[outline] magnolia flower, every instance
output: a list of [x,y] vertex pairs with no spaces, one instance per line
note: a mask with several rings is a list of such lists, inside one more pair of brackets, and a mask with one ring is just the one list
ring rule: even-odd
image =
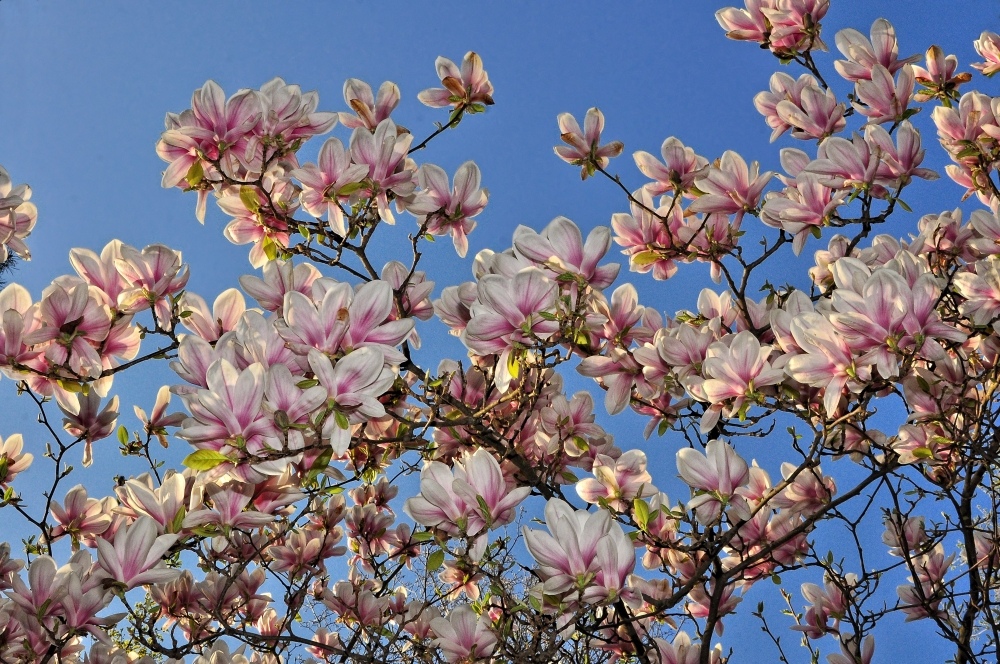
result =
[[804,312],[797,315],[791,322],[790,331],[795,341],[805,352],[790,358],[786,366],[786,371],[790,377],[803,383],[823,389],[825,411],[829,417],[836,413],[845,387],[851,387],[869,380],[871,375],[870,366],[876,360],[856,357],[850,344],[838,330],[820,313]]
[[160,565],[164,556],[178,539],[177,535],[157,535],[157,524],[149,517],[143,516],[130,525],[119,528],[115,535],[113,544],[103,539],[97,539],[98,557],[98,565],[107,573],[109,577],[123,586],[127,590],[143,585],[170,581],[180,574],[180,570],[164,568]]
[[137,312],[153,306],[158,324],[170,330],[172,313],[168,297],[179,293],[187,284],[189,273],[187,266],[182,263],[181,253],[159,244],[147,246],[141,251],[124,244],[120,248],[121,258],[115,261],[116,267],[130,287],[119,296],[119,306],[123,311]]
[[256,300],[263,309],[280,314],[286,293],[295,291],[308,295],[314,282],[323,275],[310,263],[302,263],[294,264],[290,261],[275,260],[267,263],[262,267],[263,278],[252,275],[241,276],[239,280],[243,290]]
[[958,62],[956,55],[945,55],[941,48],[933,44],[926,52],[926,68],[914,65],[913,71],[916,82],[920,84],[923,88],[913,97],[916,102],[925,102],[936,97],[943,100],[958,98],[958,87],[970,81],[972,76],[969,72],[956,73]]
[[344,100],[355,113],[342,112],[338,114],[341,124],[351,129],[364,127],[370,131],[374,131],[378,124],[389,117],[400,101],[400,91],[397,85],[389,81],[383,82],[378,91],[377,96],[373,95],[371,85],[359,79],[350,78],[345,81],[343,91]]
[[464,57],[460,68],[451,60],[442,56],[436,59],[435,66],[443,87],[426,89],[418,94],[418,98],[423,104],[435,108],[451,106],[457,110],[462,109],[472,113],[482,112],[486,106],[495,104],[492,96],[494,89],[483,66],[482,60],[476,52],[469,51]]
[[859,113],[869,118],[871,123],[894,123],[907,118],[907,105],[912,95],[915,81],[913,68],[907,65],[900,70],[897,81],[893,80],[892,74],[883,66],[877,64],[872,67],[869,80],[860,80],[855,83],[855,90],[858,101],[852,104]]
[[407,197],[413,192],[415,185],[413,170],[407,166],[406,159],[413,136],[408,133],[401,133],[390,118],[379,123],[373,133],[361,127],[354,130],[350,140],[350,151],[353,161],[357,164],[367,167],[368,171],[359,191],[376,200],[379,216],[385,223],[394,224],[395,220],[389,205],[388,195],[392,193],[397,197]]
[[76,548],[81,541],[88,542],[88,546],[93,544],[95,536],[103,533],[111,526],[112,516],[107,512],[103,501],[89,497],[85,488],[81,485],[77,485],[68,491],[62,504],[54,501],[51,505],[51,514],[58,525],[52,529],[52,540],[69,534]]
[[598,168],[604,169],[608,164],[610,159],[620,154],[625,146],[619,141],[613,141],[602,146],[600,140],[604,125],[604,116],[598,108],[592,108],[587,111],[583,130],[569,112],[558,115],[558,123],[561,134],[560,139],[568,145],[554,147],[555,153],[564,161],[573,165],[581,166],[581,178],[585,179],[595,173]]
[[463,340],[472,351],[481,354],[499,354],[495,381],[498,388],[505,392],[517,368],[515,349],[535,347],[537,340],[546,340],[559,330],[559,323],[550,316],[555,306],[557,285],[536,267],[519,271],[511,280],[499,275],[486,275],[479,281],[477,302],[470,309],[470,319],[463,333]]
[[147,416],[146,411],[137,405],[132,406],[136,416],[142,423],[147,434],[155,435],[163,447],[167,447],[166,427],[180,427],[186,417],[181,413],[166,414],[166,409],[170,404],[171,395],[169,387],[165,385],[158,390],[156,398],[151,414]]
[[279,155],[291,150],[296,143],[327,132],[337,123],[338,113],[318,112],[319,98],[317,92],[311,91],[303,93],[298,85],[288,84],[280,77],[275,77],[261,86],[258,95],[261,102],[262,112],[259,123],[254,132],[263,139],[270,139],[261,143],[276,145]]
[[694,185],[694,181],[703,174],[708,165],[707,159],[696,154],[692,148],[684,146],[680,140],[674,137],[668,137],[661,146],[662,163],[651,154],[644,151],[636,151],[633,156],[639,171],[655,181],[645,185],[644,189],[652,196],[663,195],[671,191],[678,193],[687,192]]
[[565,217],[556,217],[540,234],[526,226],[518,226],[514,234],[513,243],[517,253],[545,268],[556,278],[564,274],[568,274],[579,277],[593,288],[603,289],[609,286],[617,276],[620,266],[616,264],[598,266],[598,262],[606,255],[611,243],[611,235],[608,227],[600,226],[592,230],[584,243],[581,231],[577,225]]
[[593,463],[592,472],[595,478],[585,478],[576,484],[577,493],[585,501],[592,504],[600,504],[604,502],[610,507],[620,512],[628,512],[631,508],[633,499],[651,497],[659,492],[653,484],[651,476],[647,470],[647,456],[639,450],[631,450],[621,455],[617,460],[599,453]]
[[754,104],[773,130],[771,136],[772,142],[789,129],[793,129],[791,136],[802,139],[820,139],[842,130],[846,125],[844,104],[838,102],[833,91],[821,89],[813,76],[802,74],[797,81],[781,71],[772,75],[770,82],[770,92],[761,92],[754,99]]
[[973,63],[972,67],[978,70],[987,76],[991,77],[1000,70],[1000,37],[995,33],[988,31],[984,31],[981,35],[979,39],[973,42],[976,52],[985,59],[985,62],[979,63]]
[[286,292],[283,306],[285,322],[277,325],[278,332],[296,354],[305,355],[314,349],[333,355],[352,349],[371,347],[380,351],[388,363],[401,364],[405,358],[395,347],[411,334],[415,322],[408,318],[390,320],[395,305],[392,289],[387,282],[376,280],[364,284],[355,291],[349,284],[325,278],[313,283],[311,298],[296,290]]
[[5,440],[0,436],[0,486],[8,487],[18,474],[30,467],[34,456],[30,453],[23,452],[23,440],[21,434],[12,434]]
[[110,436],[115,428],[118,415],[118,396],[115,396],[101,409],[101,397],[94,389],[85,393],[70,393],[60,389],[55,391],[56,401],[64,416],[63,422],[65,430],[72,435],[85,440],[83,459],[84,468],[92,464],[92,443]]
[[429,461],[421,471],[421,493],[406,501],[403,509],[415,521],[425,526],[439,528],[454,535],[462,533],[472,536],[478,535],[485,529],[492,529],[509,523],[515,518],[515,508],[530,494],[530,487],[509,488],[497,460],[487,451],[481,447],[472,454],[468,454],[451,469],[441,462]]
[[487,618],[477,615],[471,607],[463,604],[453,609],[446,618],[435,618],[430,621],[430,626],[436,636],[435,643],[441,650],[446,660],[454,663],[475,661],[490,658],[498,638],[490,629]]
[[335,455],[339,457],[345,453],[350,445],[352,424],[359,424],[367,420],[385,415],[385,408],[377,399],[392,386],[395,379],[394,372],[385,367],[384,358],[380,351],[373,347],[364,347],[351,352],[334,363],[324,354],[314,349],[309,352],[308,359],[309,365],[321,386],[326,389],[328,398],[340,416],[330,415],[323,424],[323,439],[328,439]]
[[612,521],[610,513],[604,510],[592,512],[577,510],[559,499],[549,499],[544,512],[549,533],[523,527],[522,531],[528,550],[539,564],[538,573],[543,581],[543,593],[554,595],[571,594],[585,603],[596,604],[615,600],[625,592],[625,584],[636,563],[633,544],[619,524]]
[[220,526],[226,529],[256,529],[271,522],[276,518],[272,515],[253,511],[244,511],[253,499],[254,487],[248,484],[232,481],[221,485],[212,483],[206,487],[207,498],[211,501],[212,509],[200,509],[189,513],[184,519],[183,528],[203,528],[207,526]]
[[30,253],[24,240],[32,231],[37,219],[37,208],[29,200],[31,196],[31,188],[24,184],[13,186],[6,170],[0,165],[0,263],[7,262],[10,250],[25,260],[30,260]]
[[894,74],[905,65],[919,59],[918,54],[902,60],[898,59],[898,45],[894,28],[887,20],[880,18],[873,23],[870,34],[870,41],[859,32],[850,28],[844,29],[837,33],[835,41],[838,49],[848,59],[835,61],[834,65],[840,75],[850,81],[871,80],[873,67],[879,65],[887,69],[889,74]]
[[156,523],[158,534],[169,534],[181,532],[183,526],[190,489],[188,479],[183,474],[170,471],[157,488],[148,474],[126,481],[123,486],[116,487],[115,492],[121,505],[118,511],[122,514],[133,519],[145,516],[150,518]]
[[688,209],[692,212],[735,214],[738,221],[747,212],[754,209],[758,206],[763,190],[774,174],[770,171],[760,174],[758,162],[754,162],[748,167],[745,161],[739,154],[731,150],[724,153],[717,165],[711,166],[704,175],[696,180],[696,187],[704,193],[692,202]]
[[747,483],[750,477],[748,465],[727,442],[717,439],[708,441],[705,454],[691,448],[685,448],[677,452],[677,466],[681,479],[695,491],[695,495],[687,505],[687,509],[694,510],[702,523],[711,523],[719,518],[723,502],[729,501],[736,493],[737,489]]
[[419,222],[426,232],[438,236],[451,234],[457,254],[464,258],[468,250],[468,235],[477,225],[473,219],[486,207],[488,191],[480,187],[481,179],[479,168],[474,162],[468,161],[461,165],[455,173],[453,187],[449,187],[448,177],[444,170],[433,164],[424,164],[417,173],[421,189],[407,206],[408,211],[417,216]]
[[318,218],[326,216],[334,232],[341,237],[346,237],[348,233],[345,223],[341,203],[348,200],[360,187],[360,183],[368,175],[368,168],[362,164],[352,164],[350,155],[338,138],[328,138],[321,148],[316,164],[309,163],[290,172],[289,175],[299,180],[302,186],[300,197],[303,208],[310,214]]

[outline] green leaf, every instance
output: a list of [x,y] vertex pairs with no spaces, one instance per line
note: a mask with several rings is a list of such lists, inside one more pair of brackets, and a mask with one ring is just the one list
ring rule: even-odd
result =
[[204,170],[200,161],[196,161],[190,168],[185,178],[190,188],[194,188],[200,184],[204,177]]
[[632,264],[638,267],[643,267],[654,264],[661,259],[658,253],[654,251],[647,250],[631,256],[631,260]]
[[211,469],[223,463],[232,462],[234,461],[228,457],[214,450],[198,450],[188,455],[183,461],[184,465],[195,470],[206,471]]
[[245,207],[252,213],[257,213],[260,208],[260,204],[257,195],[256,190],[252,187],[244,185],[240,189],[240,198]]
[[124,425],[120,425],[117,430],[117,438],[121,445],[127,445],[129,438],[128,431]]
[[914,449],[912,453],[915,458],[920,459],[928,459],[933,457],[933,453],[929,448],[925,447],[919,447]]
[[338,411],[334,412],[335,421],[338,427],[342,429],[349,429],[350,425],[349,421],[346,415]]
[[432,572],[440,568],[443,564],[445,556],[445,552],[441,549],[437,549],[429,554],[427,559],[426,568],[428,572]]
[[311,482],[317,478],[328,466],[332,457],[333,449],[328,447],[324,451],[315,461],[312,465],[308,474],[307,480]]
[[362,182],[357,182],[353,183],[349,183],[340,188],[336,193],[340,196],[347,196],[357,191],[362,188],[363,184]]
[[633,515],[636,522],[640,529],[645,531],[647,527],[649,519],[649,506],[645,501],[639,498],[635,498],[633,501]]
[[279,251],[278,247],[274,241],[266,235],[261,241],[263,251],[268,260],[272,261],[276,259]]
[[433,534],[428,531],[420,531],[412,534],[412,539],[417,542],[422,542],[431,541],[433,538]]

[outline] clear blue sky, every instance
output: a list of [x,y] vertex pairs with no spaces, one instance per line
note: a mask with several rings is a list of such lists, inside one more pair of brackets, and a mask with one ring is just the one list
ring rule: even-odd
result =
[[[468,158],[477,161],[492,198],[470,240],[469,259],[457,260],[448,241],[438,242],[427,257],[439,287],[469,279],[472,256],[481,248],[505,249],[518,223],[540,228],[557,215],[569,216],[587,230],[627,207],[609,182],[580,182],[578,172],[551,154],[558,137],[555,115],[568,110],[580,118],[589,106],[600,106],[607,119],[607,137],[624,141],[627,153],[613,164],[631,187],[643,183],[628,154],[640,148],[657,154],[664,137],[674,135],[712,159],[728,148],[776,169],[778,148],[792,139],[768,145],[769,130],[751,104],[754,93],[764,89],[778,62],[752,45],[727,41],[714,19],[716,2],[689,1],[537,3],[407,2],[266,3],[262,2],[38,2],[0,1],[0,52],[5,90],[0,108],[0,160],[16,183],[29,182],[40,214],[29,243],[35,259],[13,275],[36,296],[53,277],[70,271],[66,254],[75,245],[97,250],[114,237],[139,247],[159,241],[182,251],[192,268],[190,288],[210,301],[248,270],[245,247],[233,247],[220,235],[224,217],[211,203],[205,227],[193,219],[194,198],[158,186],[163,165],[153,150],[165,112],[187,109],[192,91],[211,77],[229,93],[243,87],[256,87],[276,75],[319,92],[322,110],[344,110],[341,91],[345,77],[360,77],[376,86],[387,78],[399,84],[404,98],[397,119],[421,138],[447,115],[418,104],[415,93],[437,83],[432,61],[440,54],[458,61],[468,49],[480,53],[496,89],[496,105],[483,116],[469,118],[419,157],[451,171]],[[836,0],[823,26],[829,45],[837,29],[850,25],[866,33],[874,18],[885,16],[897,26],[903,55],[921,53],[933,42],[958,55],[963,71],[976,58],[971,43],[983,29],[1000,30],[1000,5],[990,0],[962,0],[960,11],[933,0]],[[642,301],[669,312],[693,306],[696,290],[710,284],[704,270],[693,267],[665,284],[623,273],[638,286]],[[661,460],[656,483],[678,498],[681,494],[672,469],[676,441],[641,441],[642,421],[628,415],[609,425],[625,449],[637,445]],[[878,656],[883,661],[931,661],[918,639],[930,626],[921,624],[879,633]],[[0,386],[0,436],[21,430],[38,456],[42,435],[6,380]],[[917,213],[936,212],[957,200],[955,186],[944,179],[906,197]],[[115,383],[126,413],[134,402],[149,408],[155,388],[150,378],[124,378]],[[424,332],[427,358],[461,354],[460,347],[433,327]],[[95,451],[100,473],[121,460],[108,440]],[[740,638],[758,639],[755,624],[732,622],[726,636]],[[930,129],[925,136],[932,168],[944,163]],[[916,224],[912,214],[885,230],[901,236]],[[776,476],[778,456],[764,449],[758,455]],[[821,243],[812,239],[803,254],[808,260]],[[788,262],[781,269],[795,268],[803,276],[806,264]],[[318,145],[303,149],[305,159],[313,158]],[[926,128],[930,118],[917,116],[919,126]],[[95,489],[108,486],[92,475]],[[831,57],[819,58],[830,72]]]

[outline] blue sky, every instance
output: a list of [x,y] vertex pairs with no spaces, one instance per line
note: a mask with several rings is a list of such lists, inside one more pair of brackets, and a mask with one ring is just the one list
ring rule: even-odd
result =
[[[626,154],[612,164],[630,187],[644,182],[628,155],[640,149],[658,154],[662,139],[674,135],[710,159],[731,148],[769,168],[777,168],[778,147],[793,144],[787,137],[770,146],[768,129],[752,105],[752,96],[765,88],[778,62],[752,45],[727,41],[714,19],[715,2],[691,1],[536,3],[405,2],[265,3],[261,2],[49,3],[7,1],[0,4],[5,91],[0,109],[0,160],[16,183],[29,182],[40,214],[29,243],[35,258],[12,276],[37,296],[53,277],[70,271],[67,251],[78,245],[98,250],[113,237],[140,247],[159,241],[182,251],[193,272],[189,286],[210,301],[249,269],[245,247],[233,247],[220,235],[225,217],[211,205],[204,227],[193,218],[194,198],[158,186],[163,165],[153,150],[166,112],[187,109],[192,91],[211,77],[229,93],[243,87],[257,87],[275,75],[319,92],[322,110],[344,110],[341,89],[346,77],[362,78],[375,86],[388,78],[401,86],[404,101],[395,116],[420,138],[447,115],[418,104],[415,93],[437,83],[432,61],[440,54],[458,61],[467,50],[480,52],[494,85],[496,104],[484,115],[469,118],[418,157],[451,171],[470,158],[478,163],[492,198],[470,240],[469,258],[458,260],[447,240],[436,243],[425,259],[438,288],[470,278],[471,257],[481,248],[505,249],[518,223],[539,229],[559,214],[589,230],[628,206],[608,181],[579,181],[579,172],[551,154],[558,137],[555,115],[568,110],[580,119],[589,106],[599,106],[607,118],[606,136],[625,142]],[[886,17],[898,27],[902,54],[921,53],[933,42],[958,55],[963,71],[976,58],[971,43],[983,29],[999,29],[1000,7],[991,0],[963,0],[961,12],[929,0],[842,0],[834,2],[823,31],[832,47],[834,31],[849,25],[866,33],[874,18]],[[638,287],[642,302],[670,312],[694,306],[696,290],[710,285],[706,270],[693,266],[666,283],[622,273]],[[641,441],[643,421],[627,416],[604,421],[625,448],[637,445],[662,460],[656,482],[673,496],[681,496],[672,462],[677,441]],[[901,236],[914,227],[918,215],[955,206],[956,187],[944,179],[905,197],[917,214],[903,216],[885,230]],[[0,436],[22,430],[37,453],[44,441],[9,380],[0,384]],[[150,406],[157,378],[148,374],[116,382],[125,413],[133,403]],[[460,346],[433,324],[424,331],[426,361],[463,354]],[[929,627],[921,624],[881,635],[879,654],[891,652],[889,642],[925,661],[909,644]],[[782,262],[779,279],[800,283],[819,241],[810,240],[800,262]],[[110,441],[95,450],[100,473],[121,460]],[[931,129],[925,133],[929,165],[940,170],[944,163]],[[758,455],[775,475],[780,454],[763,448]],[[736,622],[729,630],[757,639],[757,626]],[[409,217],[400,220],[399,238],[413,229]],[[304,159],[313,159],[319,144],[303,148]],[[819,56],[825,71],[832,71],[830,56]],[[926,129],[930,120],[924,112],[915,121]],[[91,475],[95,488],[107,488],[106,481]],[[575,390],[589,385],[581,379],[570,379]],[[996,85],[975,79],[990,94]]]

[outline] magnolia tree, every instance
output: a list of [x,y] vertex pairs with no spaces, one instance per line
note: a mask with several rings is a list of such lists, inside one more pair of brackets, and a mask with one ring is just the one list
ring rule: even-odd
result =
[[[634,152],[639,174],[615,175],[609,166],[624,146],[602,138],[603,114],[560,115],[558,156],[590,176],[606,178],[628,208],[588,234],[561,216],[539,231],[519,226],[509,247],[470,259],[474,280],[438,290],[420,261],[425,243],[447,235],[462,258],[488,196],[472,161],[450,174],[421,158],[434,138],[493,104],[493,88],[477,54],[436,62],[441,87],[420,92],[421,102],[444,110],[439,127],[421,140],[391,117],[401,95],[394,83],[345,82],[346,112],[320,112],[318,97],[280,79],[228,96],[211,80],[194,93],[189,110],[169,114],[156,151],[166,163],[162,186],[194,194],[200,220],[211,197],[231,220],[223,232],[232,243],[250,245],[251,273],[223,293],[191,293],[180,254],[163,245],[72,250],[72,273],[58,278],[36,298],[15,283],[0,291],[0,368],[38,413],[42,431],[0,437],[2,512],[33,530],[24,547],[0,544],[0,661],[117,663],[185,660],[207,664],[262,662],[637,662],[653,664],[738,661],[742,652],[722,627],[741,612],[773,642],[772,662],[870,663],[886,620],[917,621],[960,662],[995,662],[1000,636],[997,459],[1000,454],[1000,184],[1000,99],[959,88],[973,79],[935,45],[923,59],[901,56],[890,23],[837,33],[831,72],[816,61],[827,0],[752,0],[716,15],[730,38],[757,43],[787,65],[753,101],[776,138],[788,131],[800,147],[781,150],[782,173],[764,172],[731,150],[712,160],[668,137],[659,154]],[[908,118],[928,105],[956,197],[982,203],[966,219],[960,210],[929,210],[906,239],[877,234],[879,223],[909,210],[901,195],[938,174],[922,166],[923,138]],[[665,281],[690,263],[706,263],[718,285],[671,317],[643,305],[613,259],[613,243],[627,256],[629,269]],[[642,416],[690,490],[668,498],[632,441],[615,441],[598,421],[630,409]],[[135,406],[142,430],[120,427],[116,374],[159,359],[177,374],[148,412]],[[37,214],[28,189],[0,172],[0,260],[23,256]],[[149,472],[118,480],[110,496],[77,483],[70,464],[91,464],[93,443],[111,436]],[[437,316],[465,346],[468,355],[423,367],[414,357],[421,322]],[[810,235],[827,239],[800,288],[771,286],[768,270],[784,253],[799,254]],[[984,31],[973,67],[987,77],[1000,70],[1000,36]],[[379,266],[373,248],[388,235],[409,237],[408,256]],[[566,393],[560,370],[590,376],[603,391],[603,407],[588,392]],[[322,141],[315,164],[299,161],[300,147],[340,124],[350,136]],[[765,610],[778,580],[794,571],[802,594],[779,590],[785,610]],[[19,477],[31,464],[48,468],[45,486],[25,487]],[[184,468],[166,468],[159,447],[185,447]],[[771,472],[751,461],[763,445],[785,461]],[[845,78],[852,92],[840,99],[827,83]]]

